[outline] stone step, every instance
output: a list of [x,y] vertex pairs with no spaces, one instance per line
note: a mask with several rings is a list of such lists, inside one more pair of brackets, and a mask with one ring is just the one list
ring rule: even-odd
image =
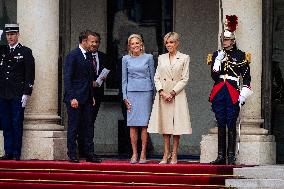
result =
[[[238,168],[234,168],[234,174],[244,176],[245,178],[258,179],[284,179],[284,165],[267,165],[263,166],[249,167]],[[284,184],[283,187],[284,189]]]
[[245,179],[226,179],[225,183],[227,187],[235,187],[239,189],[283,189],[284,187],[284,165],[265,165],[263,166],[246,167],[240,168],[234,168],[233,174],[238,175],[245,177],[243,178]]
[[280,179],[226,179],[225,183],[226,187],[229,187],[241,189],[279,189],[283,189],[284,187],[284,180]]

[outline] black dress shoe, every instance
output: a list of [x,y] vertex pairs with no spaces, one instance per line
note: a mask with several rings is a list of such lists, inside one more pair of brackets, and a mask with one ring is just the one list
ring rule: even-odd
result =
[[228,165],[235,165],[236,164],[235,161],[236,161],[235,154],[231,152],[229,152],[228,155]]
[[86,162],[97,163],[101,163],[102,161],[98,156],[94,154],[95,155],[90,156],[86,158]]
[[5,154],[4,156],[0,157],[0,160],[12,160],[13,159],[13,155]]
[[218,156],[217,159],[211,162],[210,163],[210,164],[217,165],[226,165],[226,158],[223,156]]
[[76,157],[70,157],[69,160],[69,162],[74,163],[79,163],[79,159]]

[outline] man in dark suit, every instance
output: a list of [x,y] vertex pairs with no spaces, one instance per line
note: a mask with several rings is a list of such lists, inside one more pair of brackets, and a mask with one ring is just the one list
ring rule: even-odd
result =
[[[93,64],[95,72],[95,76],[94,81],[96,81],[96,80],[101,73],[104,68],[110,69],[108,67],[109,64],[108,59],[106,54],[98,50],[99,48],[101,39],[99,34],[95,32],[96,36],[94,37],[96,38],[95,42],[91,47],[92,56]],[[94,113],[94,122],[96,119],[97,115],[99,111],[100,106],[104,93],[104,83],[103,83],[100,85],[99,86],[96,82],[94,85],[94,96],[95,100]],[[104,81],[107,78],[103,78]]]
[[[104,93],[104,84],[103,82],[100,86],[99,84],[95,82],[101,73],[104,68],[108,68],[109,63],[108,58],[106,54],[98,50],[100,46],[101,38],[99,33],[94,32],[95,38],[94,42],[91,46],[90,50],[91,56],[91,60],[94,71],[93,96],[94,94],[95,103],[93,111],[93,126],[95,122],[98,114],[101,103]],[[83,148],[83,143],[84,139],[82,134],[81,133],[82,129],[80,129],[78,138],[79,152],[80,156],[84,157],[85,156]],[[103,78],[104,81],[107,78]]]
[[32,50],[27,47],[23,46],[18,42],[19,34],[19,24],[5,24],[5,31],[6,37],[8,44],[0,47],[0,110],[1,124],[3,129],[4,141],[4,145],[5,155],[0,158],[2,160],[9,160],[11,159],[20,160],[22,143],[23,127],[24,112],[27,101],[32,92],[35,76],[35,65],[34,58],[32,54]]
[[[77,139],[79,131],[77,130],[81,129],[82,131],[84,153],[86,154],[86,162],[101,162],[94,153],[94,144],[93,140],[94,136],[93,117],[93,107],[95,103],[93,96],[93,89],[94,71],[90,56],[91,47],[95,42],[96,38],[94,32],[87,30],[80,33],[79,40],[79,47],[71,51],[67,56],[64,65],[64,87],[65,91],[64,98],[64,102],[66,103],[68,116],[67,144],[68,151],[67,154],[69,158],[70,162],[76,163],[80,162],[77,155]],[[80,124],[83,127],[79,128]]]

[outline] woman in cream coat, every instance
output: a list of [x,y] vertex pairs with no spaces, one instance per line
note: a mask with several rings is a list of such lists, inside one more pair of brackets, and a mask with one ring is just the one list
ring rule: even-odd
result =
[[[190,57],[176,50],[179,44],[179,35],[173,31],[164,36],[164,43],[168,51],[168,53],[160,55],[158,59],[158,65],[154,79],[157,92],[155,98],[147,132],[152,133],[156,133],[163,134],[164,144],[164,151],[163,158],[160,164],[164,164],[168,163],[175,164],[177,163],[177,154],[179,143],[180,135],[185,134],[192,134],[189,112],[186,94],[184,89],[188,82],[189,76],[189,67]],[[172,135],[173,137],[173,144],[172,153],[170,153],[170,140]]]

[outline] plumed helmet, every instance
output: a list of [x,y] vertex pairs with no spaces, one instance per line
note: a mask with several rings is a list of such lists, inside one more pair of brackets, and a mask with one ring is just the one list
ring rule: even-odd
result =
[[238,17],[235,15],[226,15],[226,20],[225,25],[226,27],[223,34],[224,35],[224,39],[232,39],[232,40],[236,39],[236,37],[235,33],[238,23]]
[[235,33],[233,32],[228,31],[230,30],[225,30],[224,33],[224,39],[230,39],[234,40],[236,37],[235,38]]

